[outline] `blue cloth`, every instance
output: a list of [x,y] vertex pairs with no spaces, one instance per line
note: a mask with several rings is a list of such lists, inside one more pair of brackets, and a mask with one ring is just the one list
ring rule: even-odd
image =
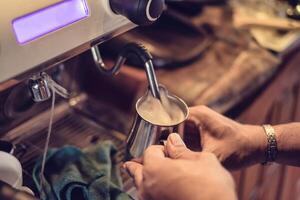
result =
[[[106,141],[82,150],[72,146],[68,146],[58,149],[51,149],[48,151],[44,175],[43,192],[43,196],[39,198],[47,200],[130,200],[132,198],[121,190],[122,185],[121,184],[120,173],[112,158],[116,154],[116,149],[110,141]],[[34,168],[33,173],[33,177],[38,190],[40,190],[40,179],[39,177],[41,165],[41,159],[39,159]]]

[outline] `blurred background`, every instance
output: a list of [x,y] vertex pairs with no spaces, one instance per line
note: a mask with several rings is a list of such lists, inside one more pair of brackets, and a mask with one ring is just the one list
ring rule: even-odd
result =
[[[135,103],[148,87],[148,82],[142,64],[138,58],[132,56],[115,77],[103,75],[97,68],[90,47],[98,44],[104,62],[111,67],[116,61],[121,48],[129,42],[142,43],[153,56],[153,63],[159,83],[165,85],[169,91],[183,99],[189,106],[206,105],[227,116],[246,124],[275,124],[286,123],[300,120],[300,8],[299,0],[231,0],[166,0],[161,17],[156,22],[149,26],[126,25],[126,28],[110,37],[112,32],[90,39],[88,43],[81,43],[60,55],[50,56],[44,61],[0,81],[0,139],[10,142],[18,146],[15,154],[22,164],[24,184],[36,192],[32,175],[33,166],[38,157],[42,154],[49,120],[50,101],[37,103],[32,100],[32,94],[28,89],[28,80],[34,75],[43,71],[50,75],[52,79],[71,92],[71,98],[67,100],[57,96],[53,126],[53,133],[49,147],[61,147],[67,144],[83,148],[104,139],[113,140],[118,149],[117,160],[118,164],[123,160],[124,142],[133,122],[135,110]],[[256,165],[232,173],[236,182],[239,200],[300,200],[300,169],[282,165],[274,164],[268,166]],[[132,191],[132,183],[126,174],[122,174],[125,191]],[[2,42],[0,49],[0,59],[5,60],[3,56],[11,46]],[[77,41],[76,31],[68,32],[68,37]],[[35,47],[33,42],[31,51],[38,56],[39,49]],[[64,46],[61,39],[55,46]],[[7,69],[0,66],[0,74]],[[93,35],[85,28],[86,35]],[[26,45],[19,48],[28,51]],[[53,39],[46,43],[55,43]],[[0,63],[5,68],[5,62]],[[9,57],[10,62],[15,58]],[[24,58],[28,55],[23,52]]]

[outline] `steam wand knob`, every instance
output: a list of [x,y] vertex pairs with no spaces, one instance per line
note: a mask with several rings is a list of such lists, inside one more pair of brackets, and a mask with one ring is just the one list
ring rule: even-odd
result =
[[159,18],[163,11],[165,3],[164,0],[109,0],[110,8],[111,6],[112,11],[118,14],[122,15],[126,17],[134,23],[138,25],[147,25],[151,24]]

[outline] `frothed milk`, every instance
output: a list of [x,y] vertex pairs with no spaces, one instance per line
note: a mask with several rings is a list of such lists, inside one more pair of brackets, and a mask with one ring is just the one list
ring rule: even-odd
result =
[[138,112],[140,116],[149,122],[153,124],[164,126],[169,126],[181,123],[185,118],[184,112],[182,110],[177,104],[168,98],[167,92],[163,89],[161,89],[160,92],[160,100],[154,97],[153,96],[150,92],[145,96],[143,97],[143,101],[139,104],[138,108]]

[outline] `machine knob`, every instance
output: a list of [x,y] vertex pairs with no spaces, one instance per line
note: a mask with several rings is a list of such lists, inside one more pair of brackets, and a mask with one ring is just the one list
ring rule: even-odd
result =
[[164,0],[110,0],[110,6],[113,11],[117,14],[118,14],[122,15],[126,17],[134,23],[138,25],[148,25],[154,22],[159,18],[163,11],[164,7]]

